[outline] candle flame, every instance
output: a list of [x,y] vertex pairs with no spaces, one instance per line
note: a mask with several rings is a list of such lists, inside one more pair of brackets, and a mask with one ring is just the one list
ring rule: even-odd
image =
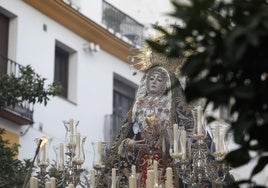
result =
[[44,136],[40,138],[41,142],[40,147],[41,148],[46,144],[47,140],[48,139]]

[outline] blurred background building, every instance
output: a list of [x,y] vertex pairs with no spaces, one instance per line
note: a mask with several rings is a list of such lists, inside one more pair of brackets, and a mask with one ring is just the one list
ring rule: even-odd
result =
[[[2,109],[0,113],[0,127],[7,130],[7,138],[20,144],[19,159],[32,158],[36,147],[35,139],[44,136],[51,138],[51,147],[65,141],[65,129],[62,121],[73,119],[79,121],[78,130],[87,138],[85,146],[86,168],[91,169],[92,165],[93,151],[91,143],[99,140],[112,142],[119,129],[122,118],[131,107],[142,73],[132,74],[136,71],[132,66],[131,58],[133,46],[138,48],[151,31],[151,24],[159,23],[161,25],[178,22],[165,15],[173,9],[168,0],[152,0],[148,1],[140,0],[133,1],[121,0],[98,0],[94,1],[86,0],[44,0],[40,1],[34,0],[0,0],[0,62],[2,74],[7,74],[9,70],[14,73],[21,66],[31,65],[33,69],[50,83],[57,80],[62,84],[64,91],[60,96],[51,98],[47,105],[40,104],[32,105],[26,103],[24,107],[8,108]],[[49,155],[51,159],[55,158],[55,154],[51,148]],[[244,169],[234,173],[238,176],[242,176],[241,172],[246,173]],[[263,175],[259,180],[268,182]]]

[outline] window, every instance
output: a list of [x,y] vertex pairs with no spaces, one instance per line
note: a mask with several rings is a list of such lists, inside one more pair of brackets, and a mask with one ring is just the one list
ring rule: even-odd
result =
[[0,13],[0,46],[0,73],[6,73],[7,69],[7,64],[6,60],[7,54],[8,45],[8,41],[9,23],[9,18]]
[[133,95],[135,94],[135,89],[123,83],[118,80],[114,80],[114,84],[113,99],[113,114],[121,119],[123,118],[130,109],[132,105],[132,103],[134,99]]
[[77,77],[77,54],[74,50],[69,47],[58,41],[56,41],[55,50],[54,81],[56,81],[60,83],[62,87],[61,96],[72,102],[76,103],[76,97]]
[[66,98],[68,98],[68,75],[69,53],[65,51],[59,47],[56,46],[55,53],[55,67],[54,80],[60,83],[62,87],[62,90],[61,95]]
[[111,141],[113,141],[118,133],[120,129],[122,122],[123,119],[127,112],[131,109],[135,96],[137,86],[131,82],[127,80],[116,74],[114,75],[113,94],[113,118],[111,135],[112,135]]

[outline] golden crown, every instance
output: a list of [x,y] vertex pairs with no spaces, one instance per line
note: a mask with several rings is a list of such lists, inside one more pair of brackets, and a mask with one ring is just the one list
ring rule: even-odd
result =
[[[165,55],[166,54],[161,54],[155,51],[145,42],[143,46],[139,48],[136,56],[133,57],[137,60],[132,62],[135,62],[133,63],[134,67],[143,72],[149,69],[154,66],[161,66],[172,72],[177,76],[178,76],[181,68],[186,59],[182,58],[170,58]],[[164,38],[163,40],[163,35],[158,32],[156,34],[152,35],[151,35],[147,38],[152,41],[156,41],[160,43],[165,43]]]

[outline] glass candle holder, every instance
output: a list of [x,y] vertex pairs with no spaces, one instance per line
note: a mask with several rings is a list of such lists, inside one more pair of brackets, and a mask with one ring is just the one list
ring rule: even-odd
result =
[[78,166],[79,167],[84,163],[85,159],[84,144],[86,140],[87,137],[83,136],[82,137],[80,133],[77,133],[76,136],[76,142],[75,155],[72,161],[73,163],[74,164]]
[[48,167],[49,165],[49,149],[51,140],[50,140],[46,137],[42,137],[39,139],[40,138],[35,139],[36,145],[37,143],[37,147],[40,147],[39,150],[37,157],[37,164],[40,168],[44,169]]
[[104,160],[106,159],[107,155],[107,146],[108,146],[107,142],[97,141],[99,142],[92,142],[93,149],[94,153],[93,162],[93,168],[98,171],[99,170],[103,169],[105,167],[104,164]]
[[56,156],[56,161],[57,169],[61,171],[65,170],[64,169],[65,156],[63,155],[65,155],[64,150],[64,143],[59,143],[58,145],[54,145],[53,148],[54,151]]
[[193,135],[194,139],[198,140],[203,139],[206,137],[205,119],[203,108],[201,106],[197,106],[192,109],[193,119],[194,117],[194,126]]
[[66,131],[65,135],[65,139],[66,147],[69,149],[74,150],[74,149],[76,145],[76,139],[77,127],[79,123],[79,121],[75,121],[72,119],[68,120],[70,121],[63,121]]
[[227,140],[228,136],[227,132],[230,126],[228,124],[217,121],[215,121],[208,126],[210,130],[212,138],[211,151],[211,152],[217,161],[218,159],[218,161],[223,159],[228,151],[228,147]]
[[183,126],[179,126],[178,133],[178,150],[180,154],[181,158],[180,156],[180,161],[183,162],[189,161],[188,160],[187,154],[188,152],[188,145],[189,145],[187,137],[185,128]]

